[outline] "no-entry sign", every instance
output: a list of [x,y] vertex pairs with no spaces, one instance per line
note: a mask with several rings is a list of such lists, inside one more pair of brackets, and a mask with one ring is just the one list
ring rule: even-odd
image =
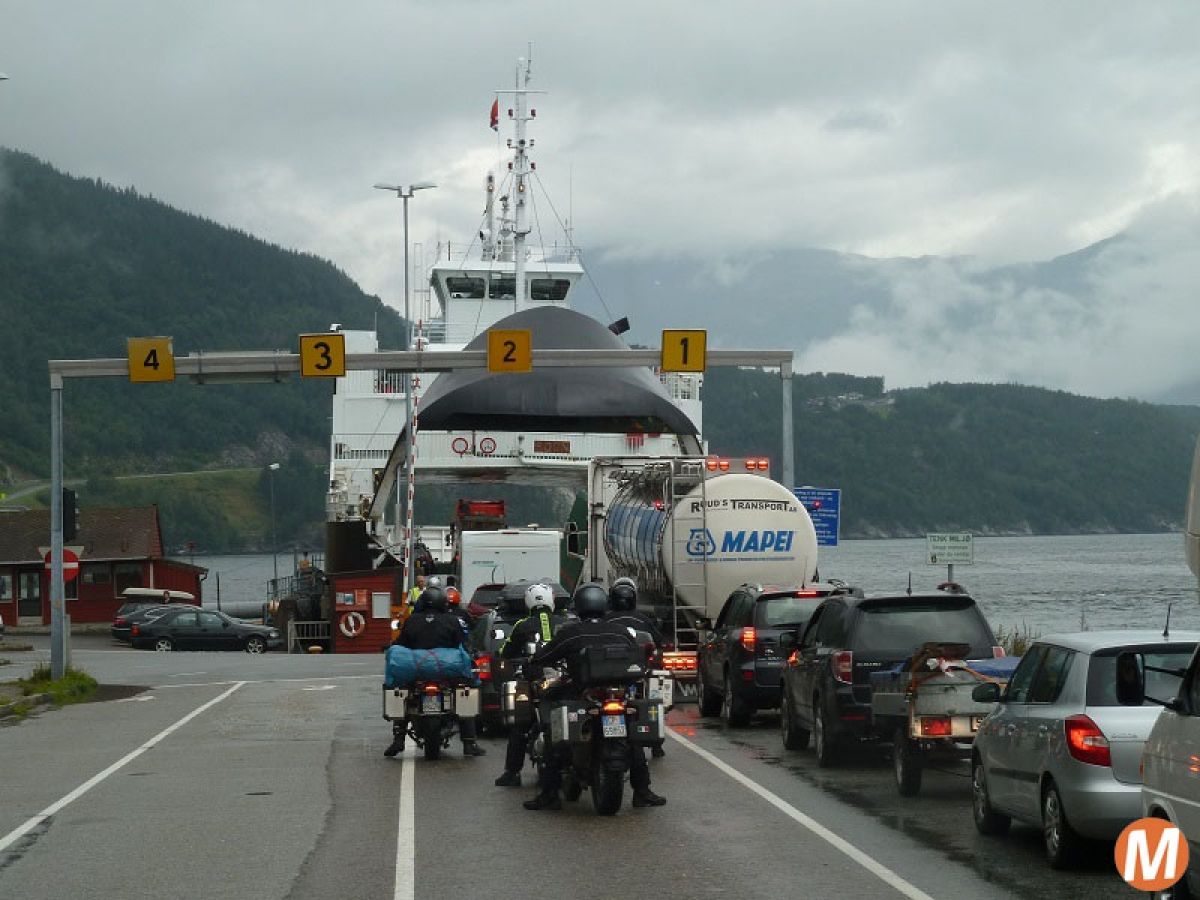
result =
[[[64,548],[63,553],[63,572],[64,582],[70,582],[77,578],[79,573],[79,557],[74,551],[68,548]],[[44,557],[45,567],[46,571],[50,572],[52,567],[51,562],[51,553],[47,552]]]

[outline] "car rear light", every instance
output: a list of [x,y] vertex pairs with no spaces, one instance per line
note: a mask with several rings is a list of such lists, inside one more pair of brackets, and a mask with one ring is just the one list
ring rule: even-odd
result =
[[950,717],[946,716],[922,716],[920,719],[920,733],[924,736],[938,737],[949,736],[952,730]]
[[624,701],[614,700],[604,701],[602,708],[602,712],[606,715],[623,715],[625,712],[625,705]]
[[751,682],[754,680],[755,674],[753,670],[744,670],[742,673],[742,677],[743,681],[747,682]]
[[792,593],[795,598],[817,597],[821,596],[821,592],[814,590],[798,590]]
[[1074,758],[1085,763],[1100,766],[1111,767],[1111,756],[1108,741],[1102,731],[1091,718],[1085,715],[1072,715],[1064,721],[1068,752]]
[[131,629],[131,636],[138,636],[140,633],[139,625],[134,624]]
[[834,679],[839,682],[847,684],[851,684],[853,680],[853,655],[852,651],[844,650],[832,653],[832,663]]
[[686,651],[673,651],[668,653],[664,653],[663,665],[666,670],[674,672],[695,672],[697,667],[696,657],[694,652]]
[[1003,658],[1007,656],[1005,649],[1001,646],[992,646],[992,654],[993,658]]
[[798,650],[793,650],[786,660],[789,665],[795,666],[799,664],[799,655]]
[[115,626],[122,626],[128,623],[124,617],[117,617],[112,624]]
[[491,669],[491,656],[488,654],[482,654],[476,660],[477,673],[480,680],[489,680],[492,678]]
[[748,652],[754,653],[756,644],[756,629],[753,627],[743,627],[740,634],[739,641],[742,647]]
[[657,651],[656,645],[652,642],[646,642],[643,647],[646,660],[651,663],[654,661]]

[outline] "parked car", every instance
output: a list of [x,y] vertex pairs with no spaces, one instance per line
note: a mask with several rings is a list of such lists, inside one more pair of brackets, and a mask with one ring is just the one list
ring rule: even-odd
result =
[[[1162,707],[1152,703],[1122,705],[1116,689],[1119,658],[1136,659],[1160,681],[1165,670],[1183,673],[1200,639],[1200,632],[1179,632],[1166,639],[1158,632],[1128,630],[1057,635],[1038,639],[1025,654],[1002,695],[995,684],[977,686],[974,699],[999,702],[978,728],[972,756],[973,815],[977,829],[986,835],[1006,832],[1012,818],[1041,828],[1046,857],[1054,868],[1065,868],[1077,860],[1087,839],[1112,840],[1141,813],[1142,750]],[[1185,777],[1170,786],[1175,793]]]
[[1147,739],[1143,753],[1142,813],[1146,816],[1166,819],[1179,828],[1188,842],[1190,862],[1184,882],[1176,885],[1169,895],[1176,900],[1200,897],[1200,781],[1197,777],[1197,756],[1200,752],[1200,649],[1197,649],[1185,671],[1182,680],[1172,685],[1170,671],[1178,660],[1174,658],[1164,661],[1141,654],[1132,667],[1123,665],[1126,661],[1118,658],[1117,671],[1133,671],[1138,675],[1132,689],[1118,678],[1118,695],[1123,703],[1164,705]]
[[132,631],[132,626],[156,619],[172,609],[178,609],[180,605],[170,605],[125,604],[122,609],[126,610],[123,614],[119,611],[110,627],[110,633],[114,640],[129,644]]
[[699,708],[702,716],[720,715],[728,725],[745,725],[756,710],[779,708],[781,675],[787,654],[782,651],[779,641],[781,634],[801,631],[823,599],[832,595],[853,593],[853,589],[834,584],[792,585],[788,586],[743,584],[730,595],[723,606],[714,625],[698,643],[697,669]]
[[3,618],[2,613],[0,613],[0,639],[3,639],[5,632],[5,626]]
[[782,683],[781,728],[788,749],[806,748],[811,734],[819,766],[834,765],[843,742],[879,738],[872,722],[871,672],[901,663],[928,641],[970,645],[969,658],[988,658],[1004,654],[973,598],[959,590],[927,593],[873,595],[839,594],[828,597],[812,615],[797,645],[794,633],[782,634],[780,650],[787,654]]
[[134,648],[152,648],[159,651],[184,650],[231,650],[242,649],[255,654],[279,647],[283,643],[280,634],[274,627],[245,623],[231,618],[219,612],[197,609],[193,607],[182,607],[169,610],[161,617],[131,626],[131,643]]

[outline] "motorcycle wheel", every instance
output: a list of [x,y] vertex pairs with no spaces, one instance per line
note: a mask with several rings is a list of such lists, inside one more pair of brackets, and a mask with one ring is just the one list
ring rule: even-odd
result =
[[429,760],[435,760],[439,759],[442,747],[442,725],[441,716],[434,716],[422,717],[422,722],[424,746],[424,759]]
[[597,763],[593,771],[591,790],[593,805],[596,813],[600,815],[614,815],[622,806],[625,776],[623,772],[608,771],[602,763]]

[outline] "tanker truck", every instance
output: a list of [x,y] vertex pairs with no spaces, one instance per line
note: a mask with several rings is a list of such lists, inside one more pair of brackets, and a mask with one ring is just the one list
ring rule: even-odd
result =
[[717,616],[726,599],[739,585],[749,582],[785,585],[806,585],[817,576],[817,536],[808,512],[788,489],[769,478],[769,461],[760,458],[724,459],[713,457],[619,457],[594,459],[589,466],[587,546],[583,577],[608,585],[624,575],[633,578],[639,587],[640,606],[658,617],[673,648],[665,657],[666,667],[674,672],[683,696],[694,694],[695,654],[700,629]]

